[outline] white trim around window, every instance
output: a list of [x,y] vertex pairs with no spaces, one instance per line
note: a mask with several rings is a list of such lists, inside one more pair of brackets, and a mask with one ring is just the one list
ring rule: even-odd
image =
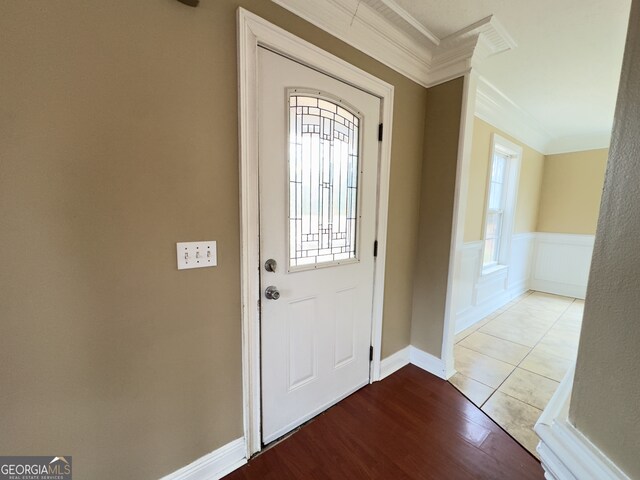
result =
[[[520,170],[523,150],[521,146],[512,142],[501,136],[493,133],[491,143],[490,160],[487,175],[486,193],[482,235],[483,242],[481,275],[485,276],[507,269],[510,260],[511,240],[515,224],[515,217]],[[486,263],[485,258],[489,228],[489,215],[498,216],[499,220],[498,235],[494,238],[498,245],[496,254]],[[496,204],[496,200],[490,201],[493,177],[493,167],[497,157],[506,160],[503,178],[494,183],[501,184],[502,191]]]

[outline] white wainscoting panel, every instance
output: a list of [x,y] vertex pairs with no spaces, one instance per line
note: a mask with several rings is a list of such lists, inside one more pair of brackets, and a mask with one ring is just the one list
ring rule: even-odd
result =
[[575,368],[571,368],[567,373],[534,427],[536,433],[541,440],[537,448],[545,474],[545,478],[549,480],[629,480],[628,476],[623,473],[611,460],[570,423],[568,416]]
[[460,263],[456,277],[457,284],[456,289],[456,314],[458,318],[474,307],[475,289],[476,283],[479,272],[480,257],[482,253],[482,241],[474,242],[464,243]]
[[482,241],[472,242],[464,244],[460,263],[457,268],[456,277],[456,333],[467,328],[529,289],[538,291],[584,299],[585,297],[594,242],[594,235],[585,235],[550,233],[533,233],[513,234],[511,242],[510,260],[507,268],[485,275],[481,275],[482,263]]
[[509,268],[509,273],[507,281],[507,290],[514,292],[518,295],[530,289],[530,281],[532,265],[535,248],[535,242],[538,234],[534,232],[529,233],[524,233],[513,235],[511,245],[511,260]]
[[508,267],[483,275],[481,274],[482,266],[482,241],[477,241],[464,244],[460,263],[456,277],[458,283],[456,291],[456,333],[467,328],[529,289],[529,283],[536,233],[513,234],[511,241],[510,259]]
[[561,234],[557,233],[537,233],[531,281],[531,289],[549,293],[574,297],[585,299],[586,290],[594,243],[594,235]]
[[506,291],[507,285],[507,276],[510,268],[501,268],[501,269],[485,274],[480,275],[477,279],[475,287],[475,305],[478,306],[491,304],[492,305],[500,301]]
[[200,458],[179,470],[159,479],[162,480],[217,480],[227,475],[238,468],[247,463],[246,455],[247,453],[245,438],[239,438]]

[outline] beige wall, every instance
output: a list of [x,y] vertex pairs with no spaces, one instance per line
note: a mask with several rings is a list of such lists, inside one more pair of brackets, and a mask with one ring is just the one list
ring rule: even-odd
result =
[[640,137],[640,64],[637,60],[640,56],[640,2],[633,0],[612,138],[610,160],[608,164],[587,295],[570,409],[570,418],[574,425],[631,478],[640,478],[640,376],[637,371],[640,364],[640,297],[637,292],[640,281],[640,250],[638,246],[640,235],[640,168]]
[[540,208],[538,220],[538,231],[575,234],[595,234],[608,153],[608,149],[593,150],[546,156],[540,203]]
[[422,172],[422,192],[420,202],[420,223],[417,255],[415,259],[415,271],[413,289],[413,315],[410,344],[437,357],[441,357],[446,294],[452,231],[454,196],[464,81],[460,78],[429,89],[424,144],[424,164]]
[[537,223],[539,199],[545,161],[544,155],[503,132],[479,118],[475,118],[473,135],[465,225],[464,241],[469,242],[481,240],[484,220],[484,212],[492,138],[492,134],[496,133],[521,146],[523,150],[515,217],[514,233],[535,232]]
[[[426,90],[410,82],[399,75],[394,75],[395,84],[394,101],[394,120],[391,177],[387,241],[383,328],[382,337],[382,357],[385,358],[410,344],[411,336],[412,298],[414,260],[417,250],[421,182],[420,178],[423,166],[423,151],[424,133],[427,99]],[[387,76],[388,82],[393,77]],[[434,272],[432,278],[439,274]],[[381,76],[382,70],[377,73]]]
[[[235,14],[239,4],[395,85],[394,130],[383,346],[385,356],[409,344],[413,267],[416,250],[427,90],[265,0],[205,0],[194,10],[171,0],[32,0],[0,2],[0,252],[0,318],[3,339],[0,351],[0,451],[6,454],[72,454],[78,478],[107,479],[158,478],[242,435],[239,256],[236,41]],[[175,242],[213,238],[218,241],[219,267],[178,273],[175,266]],[[424,275],[429,279],[443,276],[443,264]],[[450,232],[449,210],[438,224]]]
[[523,151],[517,200],[514,233],[520,233],[540,231],[545,232],[579,234],[594,234],[599,208],[608,149],[603,149],[546,156],[501,131],[479,118],[475,118],[466,213],[464,242],[481,241],[486,197],[487,179],[490,155],[492,134],[496,133],[523,147]]

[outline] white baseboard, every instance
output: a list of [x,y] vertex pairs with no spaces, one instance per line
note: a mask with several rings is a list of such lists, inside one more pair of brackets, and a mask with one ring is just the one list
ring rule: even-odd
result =
[[445,375],[444,379],[448,381],[452,377],[458,372],[455,368],[455,361],[453,357],[453,355],[450,361],[443,360],[443,362],[445,370]]
[[386,358],[382,360],[381,365],[380,380],[394,373],[398,370],[410,363],[410,346],[408,346]]
[[409,355],[410,363],[438,377],[446,380],[446,373],[445,364],[443,360],[419,349],[413,346],[409,346]]
[[541,440],[537,448],[545,473],[545,477],[549,480],[629,480],[629,478],[577,429],[568,420],[569,405],[573,383],[574,370],[570,369],[535,425],[535,431]]
[[505,305],[515,298],[530,290],[526,282],[522,282],[512,289],[504,292],[479,305],[462,312],[456,319],[455,332],[457,334],[473,325]]
[[185,467],[164,477],[159,480],[217,480],[221,478],[247,463],[245,439],[239,438],[198,459]]
[[[444,361],[413,346],[410,345],[382,360],[381,365],[381,380],[407,365],[412,364],[426,371],[443,379],[447,380]],[[449,372],[452,376],[455,372]]]
[[557,295],[581,299],[585,299],[586,295],[586,285],[583,286],[573,285],[557,282],[538,280],[533,279],[531,283],[531,289],[537,291]]

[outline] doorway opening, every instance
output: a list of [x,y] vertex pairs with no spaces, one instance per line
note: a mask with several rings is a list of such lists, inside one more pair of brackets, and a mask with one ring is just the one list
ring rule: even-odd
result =
[[[455,333],[453,351],[456,374],[449,381],[535,455],[539,439],[532,428],[576,358],[594,235],[550,231],[555,221],[562,229],[578,228],[576,218],[588,211],[594,233],[607,156],[606,149],[551,155],[543,155],[480,118],[475,118],[463,244],[456,295]],[[575,204],[575,198],[582,198],[581,204]]]

